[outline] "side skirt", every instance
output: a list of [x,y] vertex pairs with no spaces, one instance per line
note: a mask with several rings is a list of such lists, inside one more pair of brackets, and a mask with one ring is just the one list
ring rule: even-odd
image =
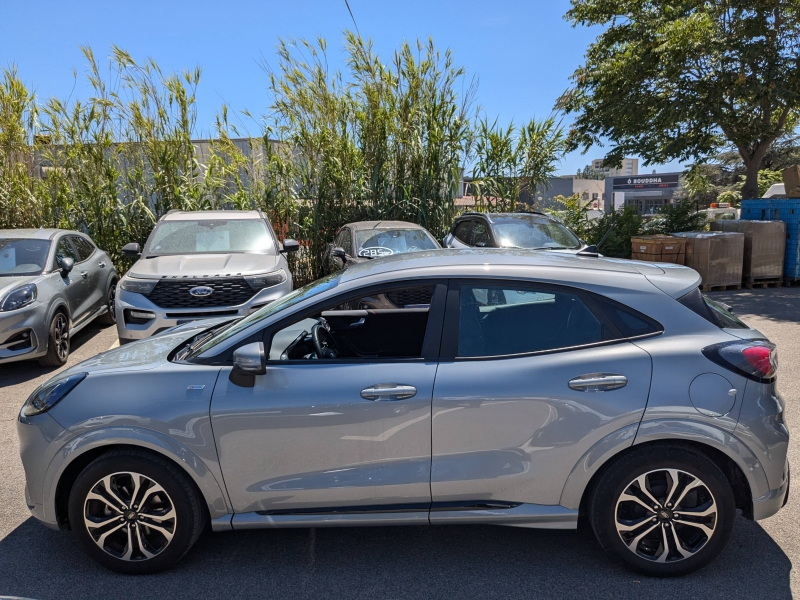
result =
[[521,527],[551,529],[577,529],[578,511],[559,506],[526,504],[482,503],[463,506],[448,504],[428,505],[424,509],[418,505],[406,508],[396,507],[353,507],[294,511],[261,511],[227,515],[211,521],[213,531],[284,528],[335,527],[410,525],[443,525],[490,524]]

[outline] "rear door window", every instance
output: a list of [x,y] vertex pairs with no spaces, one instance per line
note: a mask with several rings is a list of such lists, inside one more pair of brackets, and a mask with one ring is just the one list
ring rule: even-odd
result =
[[463,284],[460,289],[457,357],[488,357],[505,356],[583,346],[613,339],[613,335],[577,294],[545,287],[511,284]]
[[478,247],[491,247],[491,236],[488,225],[482,221],[475,221],[473,226],[472,237],[472,245]]
[[663,331],[663,327],[660,323],[641,313],[631,308],[609,299],[603,296],[592,294],[593,300],[598,303],[603,311],[613,322],[623,336],[629,338],[655,334]]

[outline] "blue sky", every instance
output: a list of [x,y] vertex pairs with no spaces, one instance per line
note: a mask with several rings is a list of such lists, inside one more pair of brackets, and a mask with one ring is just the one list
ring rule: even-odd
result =
[[[268,103],[267,78],[259,63],[262,59],[274,65],[277,38],[312,38],[320,34],[328,40],[331,63],[341,63],[342,30],[354,27],[343,0],[229,0],[223,2],[172,0],[109,1],[105,0],[28,0],[0,2],[0,67],[16,64],[23,81],[41,97],[84,96],[87,92],[82,82],[74,86],[73,68],[81,79],[87,66],[78,46],[90,45],[100,61],[109,55],[112,43],[129,51],[137,61],[152,56],[165,71],[202,66],[203,72],[198,95],[198,127],[206,134],[223,100],[234,110],[247,109],[254,114],[265,113]],[[569,0],[349,0],[361,35],[372,39],[379,54],[388,58],[401,41],[432,36],[437,46],[452,48],[456,62],[479,78],[478,101],[489,117],[498,117],[501,123],[548,116],[556,99],[569,85],[569,79],[598,30],[571,27],[562,17],[569,7]],[[562,173],[571,173],[605,152],[598,148],[585,155],[576,152],[567,156],[559,167]],[[657,168],[664,172],[679,165],[674,164]]]

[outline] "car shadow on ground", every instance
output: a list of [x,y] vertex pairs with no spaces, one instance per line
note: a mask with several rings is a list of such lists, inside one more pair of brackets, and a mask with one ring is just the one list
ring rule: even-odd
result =
[[726,303],[732,307],[734,314],[750,314],[776,321],[783,321],[796,322],[800,321],[800,314],[797,309],[800,298],[800,286],[789,288],[773,288],[718,292],[712,292],[707,295],[716,301]]
[[683,578],[657,579],[636,575],[610,562],[588,531],[551,531],[484,526],[404,527],[309,529],[233,532],[203,535],[193,550],[172,570],[156,575],[132,577],[115,574],[100,567],[80,551],[69,533],[50,531],[30,517],[0,542],[0,594],[46,599],[91,598],[279,598],[638,598],[791,598],[790,579],[791,561],[761,527],[740,517],[736,521],[733,538],[721,556],[705,569]]
[[[54,374],[60,367],[42,367],[36,359],[8,363],[0,365],[0,387],[19,384],[49,374]],[[107,326],[92,322],[76,333],[70,341],[70,350],[71,358],[83,346],[109,327]]]

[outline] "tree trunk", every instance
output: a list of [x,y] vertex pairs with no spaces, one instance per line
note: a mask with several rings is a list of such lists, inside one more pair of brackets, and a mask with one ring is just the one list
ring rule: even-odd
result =
[[761,160],[760,157],[751,156],[742,156],[746,172],[746,177],[744,185],[742,189],[742,199],[751,199],[760,197],[758,183],[758,174]]

